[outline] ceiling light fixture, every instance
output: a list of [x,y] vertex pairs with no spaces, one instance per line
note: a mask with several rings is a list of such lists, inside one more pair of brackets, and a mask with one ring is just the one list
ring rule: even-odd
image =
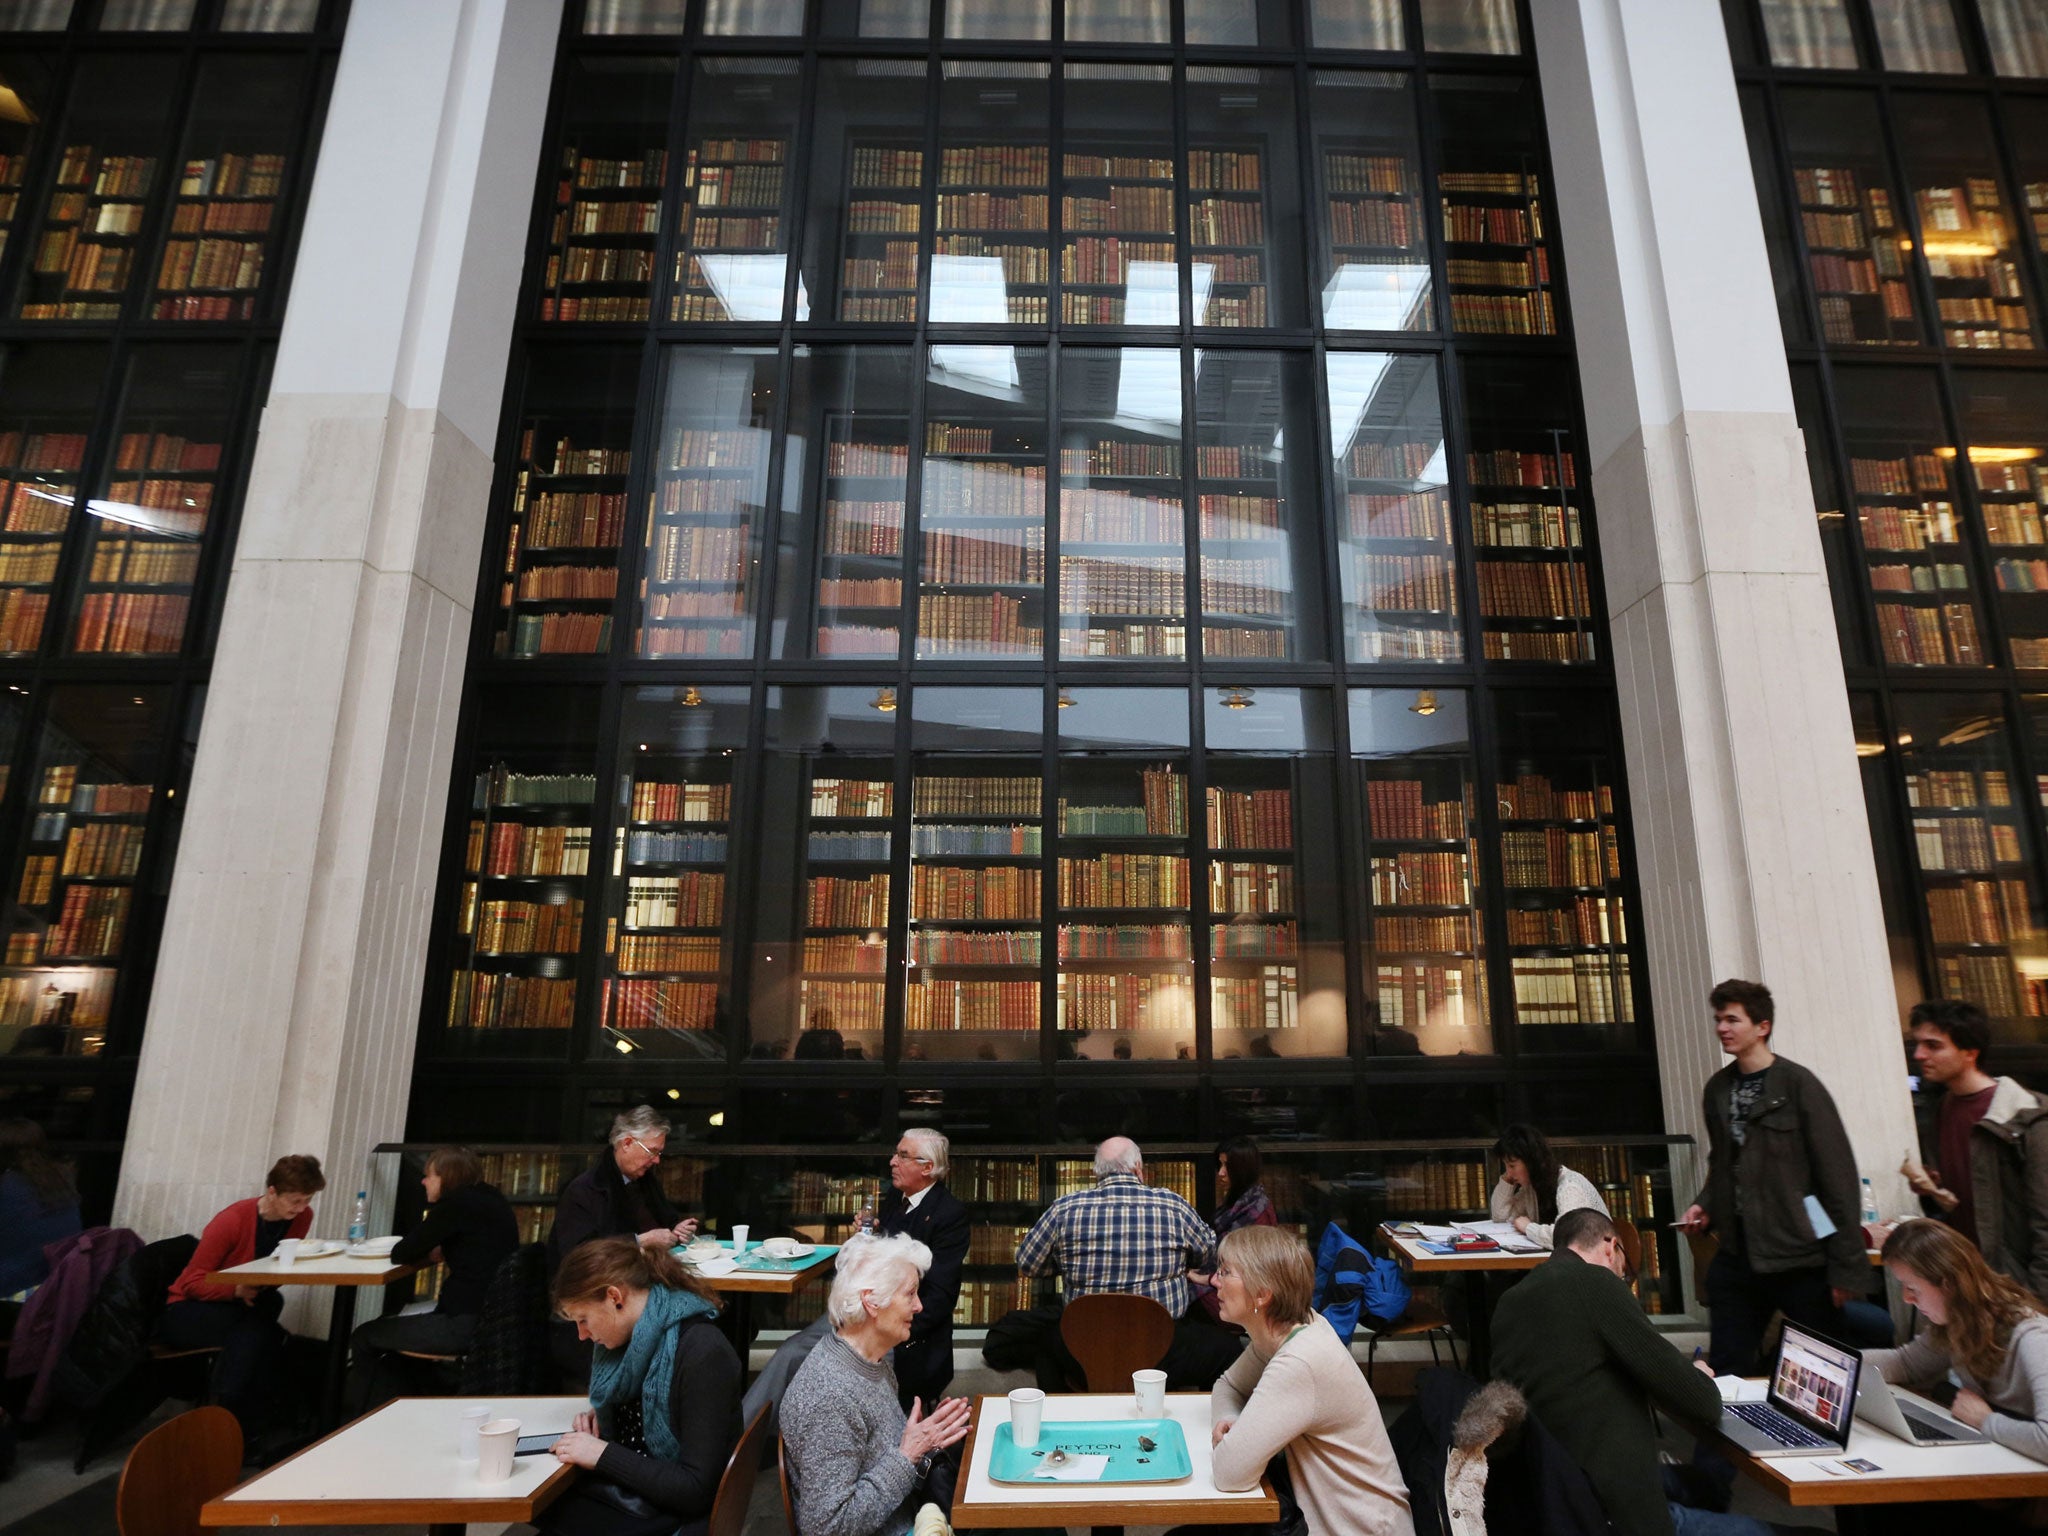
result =
[[883,713],[894,713],[898,706],[896,689],[889,687],[879,687],[874,697],[870,702],[870,708]]
[[1224,707],[1234,710],[1241,710],[1253,707],[1255,689],[1244,687],[1232,687],[1221,690],[1220,701]]
[[1424,717],[1432,716],[1439,708],[1436,691],[1432,689],[1423,689],[1418,691],[1415,703],[1409,706],[1410,711]]
[[704,701],[700,690],[695,684],[685,688],[681,701],[682,706],[693,708],[701,706]]

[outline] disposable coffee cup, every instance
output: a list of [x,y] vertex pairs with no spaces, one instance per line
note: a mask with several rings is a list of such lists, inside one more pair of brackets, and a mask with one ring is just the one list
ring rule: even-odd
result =
[[1010,1421],[1014,1443],[1021,1448],[1031,1448],[1038,1443],[1045,1393],[1038,1388],[1017,1388],[1008,1393]]
[[735,1224],[730,1229],[733,1251],[736,1257],[747,1249],[750,1229],[748,1224]]
[[478,1432],[478,1478],[484,1482],[502,1482],[510,1479],[513,1469],[515,1451],[520,1425],[517,1419],[502,1418],[490,1420],[482,1424]]
[[1166,1372],[1157,1368],[1134,1371],[1132,1377],[1138,1417],[1162,1417],[1165,1411]]
[[482,1427],[492,1416],[492,1409],[488,1406],[470,1406],[462,1409],[458,1417],[458,1429],[457,1452],[458,1460],[469,1464],[479,1460],[479,1433]]
[[295,1264],[299,1254],[300,1241],[296,1239],[287,1238],[279,1241],[272,1252],[278,1267],[289,1267]]

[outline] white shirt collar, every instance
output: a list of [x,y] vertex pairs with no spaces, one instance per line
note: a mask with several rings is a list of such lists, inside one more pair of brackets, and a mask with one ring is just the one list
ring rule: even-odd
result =
[[906,1198],[905,1213],[914,1210],[921,1201],[935,1185],[928,1184],[923,1188]]

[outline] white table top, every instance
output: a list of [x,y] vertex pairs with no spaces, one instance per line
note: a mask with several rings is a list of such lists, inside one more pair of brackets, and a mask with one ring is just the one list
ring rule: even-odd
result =
[[1456,1254],[1436,1254],[1421,1246],[1419,1240],[1396,1234],[1383,1225],[1379,1233],[1394,1248],[1409,1267],[1418,1271],[1453,1269],[1488,1270],[1524,1270],[1538,1267],[1552,1256],[1548,1250],[1534,1253],[1516,1253],[1498,1249],[1478,1253]]
[[[1255,1503],[1267,1496],[1258,1488],[1242,1493],[1220,1492],[1213,1484],[1211,1453],[1211,1400],[1207,1393],[1166,1395],[1167,1416],[1181,1424],[1191,1461],[1191,1477],[1178,1483],[1133,1485],[1063,1484],[1024,1487],[993,1484],[988,1475],[995,1426],[1010,1420],[1008,1397],[993,1395],[979,1398],[979,1422],[964,1490],[955,1503],[1060,1505],[1117,1503],[1135,1506],[1189,1501]],[[1048,1396],[1044,1401],[1042,1423],[1136,1416],[1133,1396],[1128,1394],[1065,1394]],[[1149,1524],[1142,1509],[1133,1508],[1131,1524]]]
[[318,1284],[323,1285],[379,1285],[414,1271],[419,1266],[395,1264],[390,1258],[351,1258],[342,1253],[319,1258],[301,1258],[289,1265],[279,1263],[274,1255],[210,1274],[207,1279],[228,1284],[270,1285]]
[[518,1419],[521,1434],[566,1432],[575,1414],[589,1408],[587,1398],[562,1396],[515,1398],[405,1398],[394,1400],[208,1504],[207,1525],[256,1525],[276,1511],[282,1523],[317,1524],[429,1523],[462,1520],[465,1508],[522,1503],[565,1468],[551,1454],[517,1457],[509,1481],[481,1482],[475,1464],[457,1460],[458,1421],[464,1407],[490,1406],[495,1416]]

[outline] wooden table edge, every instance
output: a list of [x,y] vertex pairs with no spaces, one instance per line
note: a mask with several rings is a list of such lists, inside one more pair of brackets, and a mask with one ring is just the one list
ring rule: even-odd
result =
[[2048,1496],[2048,1464],[2038,1470],[1931,1476],[1865,1474],[1820,1480],[1786,1478],[1776,1464],[1781,1458],[1756,1456],[1718,1434],[1719,1444],[1740,1469],[1793,1506],[1805,1508],[1914,1502],[1955,1502],[1993,1498],[2034,1498]]
[[296,1267],[265,1272],[238,1271],[234,1269],[211,1272],[203,1277],[203,1283],[231,1286],[250,1285],[267,1285],[281,1287],[297,1285],[318,1285],[352,1287],[388,1284],[416,1273],[423,1265],[396,1265],[379,1271],[343,1274],[306,1272],[296,1273]]
[[[1020,1525],[1045,1529],[1075,1526],[1171,1525],[1178,1523],[1255,1524],[1277,1522],[1281,1508],[1269,1480],[1261,1478],[1258,1499],[1240,1498],[1224,1503],[1200,1498],[1148,1501],[1117,1501],[1101,1504],[1062,1502],[1055,1504],[966,1501],[984,1396],[998,1394],[977,1394],[973,1400],[969,1428],[949,1520],[957,1530]],[[1045,1518],[1056,1513],[1057,1521]]]

